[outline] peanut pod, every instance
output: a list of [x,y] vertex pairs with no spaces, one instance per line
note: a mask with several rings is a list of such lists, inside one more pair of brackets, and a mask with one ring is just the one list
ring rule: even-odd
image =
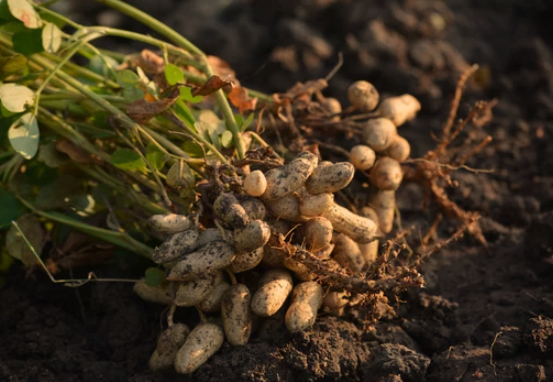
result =
[[229,224],[236,229],[244,228],[250,220],[250,219],[245,210],[239,202],[237,198],[233,195],[229,193],[223,193],[214,201],[213,208],[216,214],[224,221]]
[[234,250],[231,244],[225,241],[213,241],[201,247],[196,251],[185,254],[173,268],[167,277],[168,281],[186,281],[192,279],[198,278],[213,272],[216,270],[224,268],[231,264],[234,257]]
[[252,220],[242,229],[236,229],[234,232],[234,247],[237,252],[251,252],[265,245],[269,239],[271,234],[270,228],[268,224],[261,220]]
[[222,276],[220,271],[210,274],[209,274],[195,280],[189,281],[182,284],[178,287],[175,297],[174,302],[178,307],[191,307],[197,305],[209,295],[216,285],[222,282]]
[[348,162],[340,162],[342,163],[337,163],[330,166],[317,167],[304,185],[309,194],[313,195],[317,195],[325,193],[334,193],[346,187],[352,181],[355,171],[354,166]]
[[323,300],[323,289],[318,283],[310,281],[299,284],[295,287],[292,293],[292,300],[285,316],[285,322],[287,329],[291,332],[297,332],[305,330],[311,327],[315,322],[319,308],[320,308]]
[[259,287],[253,297],[251,305],[252,311],[257,315],[263,317],[268,317],[274,315],[284,304],[293,287],[293,283],[292,278],[289,272],[283,269],[274,269],[266,272],[262,277],[259,283]]
[[252,296],[248,288],[243,284],[235,284],[228,289],[223,298],[221,306],[221,310],[223,321],[224,333],[229,343],[234,346],[241,346],[247,343],[251,334],[253,322],[253,316],[250,307]]
[[335,234],[333,237],[333,241],[335,245],[333,253],[333,258],[341,265],[345,268],[348,268],[355,273],[361,272],[365,264],[365,260],[358,246],[351,238],[343,234]]
[[160,336],[157,342],[157,346],[149,361],[150,370],[155,371],[167,369],[173,366],[178,350],[181,348],[190,332],[190,330],[186,324],[178,323],[166,329]]
[[168,263],[187,253],[195,250],[199,244],[199,234],[197,230],[186,230],[188,231],[178,232],[174,234],[167,240],[154,250],[152,258],[154,262],[159,264],[164,263]]
[[329,211],[328,211],[322,215],[332,223],[334,230],[344,234],[348,236],[355,241],[359,243],[368,243],[376,239],[379,233],[376,225],[372,220],[359,216],[345,208],[338,205],[334,204]]
[[195,371],[202,365],[214,354],[220,349],[224,341],[224,335],[222,329],[217,325],[210,323],[201,323],[193,329],[188,336],[184,344],[177,353],[175,360],[175,369],[177,373],[185,374],[189,374]]
[[158,215],[153,215],[148,219],[147,223],[153,231],[169,235],[171,235],[177,232],[188,230],[192,225],[190,220],[187,216],[174,214],[166,214],[164,215],[160,214]]
[[241,252],[237,253],[233,261],[228,268],[231,272],[235,273],[239,273],[247,271],[252,269],[256,267],[262,260],[264,256],[264,252],[263,247],[260,247],[255,250],[248,252]]
[[153,303],[164,305],[172,305],[172,299],[166,283],[155,287],[150,286],[145,283],[145,279],[142,279],[134,284],[133,290],[142,300]]

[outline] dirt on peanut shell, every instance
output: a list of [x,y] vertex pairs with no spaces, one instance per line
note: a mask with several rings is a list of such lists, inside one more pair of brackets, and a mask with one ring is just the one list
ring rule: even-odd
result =
[[[291,336],[277,319],[259,323],[248,345],[236,349],[227,344],[190,378],[171,374],[152,374],[146,367],[159,333],[163,308],[140,301],[132,292],[132,283],[91,283],[76,289],[52,284],[39,271],[27,279],[22,269],[13,270],[0,293],[0,380],[5,381],[267,381],[536,381],[553,381],[553,39],[553,7],[549,1],[478,1],[474,0],[374,2],[329,0],[261,1],[257,0],[219,1],[132,0],[136,5],[176,28],[209,53],[225,59],[236,69],[243,84],[268,92],[283,91],[296,82],[324,77],[337,62],[337,52],[343,52],[345,64],[331,81],[326,93],[345,102],[347,85],[358,79],[370,80],[383,94],[413,93],[422,103],[420,117],[400,129],[412,146],[412,157],[419,157],[435,144],[430,133],[438,133],[447,113],[459,72],[476,62],[482,67],[468,87],[461,105],[461,115],[476,100],[497,98],[493,121],[485,128],[493,138],[493,143],[468,163],[471,167],[493,169],[494,173],[476,173],[460,170],[453,174],[459,186],[450,191],[461,207],[482,213],[481,227],[489,243],[487,250],[468,236],[431,257],[423,267],[427,288],[405,294],[397,319],[378,324],[375,331],[362,331],[354,312],[343,318],[321,317],[312,330]],[[422,192],[416,185],[402,185],[397,197],[404,225],[417,222],[426,231],[436,211],[422,209]],[[90,2],[73,2],[64,10],[80,21],[143,30],[127,19]],[[112,267],[95,270],[100,277],[139,277],[129,264],[124,270]],[[104,44],[127,53],[141,47],[108,40]],[[198,317],[177,315],[176,320],[193,325]],[[443,238],[454,232],[453,224],[438,233]]]

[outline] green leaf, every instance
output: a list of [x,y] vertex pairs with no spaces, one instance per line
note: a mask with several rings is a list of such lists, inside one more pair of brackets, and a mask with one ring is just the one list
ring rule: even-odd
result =
[[221,151],[222,147],[218,132],[217,134],[217,131],[213,131],[209,133],[209,137],[212,143],[216,148],[219,151]]
[[195,126],[195,119],[188,106],[181,100],[179,98],[175,104],[175,111],[177,115],[188,127],[197,132],[198,132]]
[[69,162],[68,158],[61,153],[56,149],[56,142],[51,142],[41,146],[38,155],[37,159],[42,162],[47,166],[53,168],[57,168]]
[[27,107],[33,105],[35,100],[35,94],[32,90],[25,86],[13,83],[9,83],[0,85],[0,100],[5,108],[9,111],[15,113],[20,113],[25,111]]
[[23,215],[27,212],[26,208],[22,205],[16,197],[5,189],[0,187],[0,211],[3,211],[0,215],[0,229],[4,229],[10,226],[12,221],[17,219]]
[[119,149],[114,152],[111,157],[113,164],[117,167],[124,170],[139,171],[146,171],[146,165],[140,155],[133,150],[124,148],[123,149]]
[[44,50],[42,42],[42,29],[34,29],[32,30],[28,30],[16,33],[12,37],[13,47],[15,51],[24,55],[29,56],[33,54],[42,52]]
[[221,136],[221,142],[224,148],[229,148],[233,146],[233,137],[232,132],[231,132],[227,130]]
[[144,90],[138,87],[127,87],[123,89],[123,96],[124,100],[128,103],[131,103],[140,100],[144,98],[146,94]]
[[146,157],[148,161],[152,166],[154,169],[159,170],[163,168],[166,162],[165,155],[155,144],[151,143],[147,146],[146,151]]
[[13,148],[26,159],[30,159],[34,157],[38,149],[40,135],[37,120],[31,113],[26,113],[17,121],[11,126],[8,132],[8,137]]
[[117,81],[121,87],[126,88],[131,88],[135,87],[141,83],[140,77],[137,74],[130,70],[126,69],[118,73],[118,76]]
[[184,162],[176,162],[169,170],[166,176],[166,181],[169,186],[178,189],[190,189],[194,187],[195,183],[195,178],[189,166]]
[[9,21],[3,24],[1,28],[3,30],[10,33],[17,33],[19,32],[28,31],[28,30],[22,22],[13,18]]
[[192,93],[192,89],[189,87],[182,87],[178,90],[180,90],[180,99],[187,102],[194,103],[198,103],[202,101],[203,97],[201,96],[193,96]]
[[[11,256],[23,262],[28,267],[37,263],[37,259],[17,229],[12,225],[6,236],[6,248]],[[17,224],[38,255],[40,256],[43,249],[45,232],[37,218],[33,214],[28,214],[17,219]]]
[[42,21],[40,17],[31,4],[28,0],[7,0],[8,7],[12,15],[17,19],[23,22],[27,28],[32,29],[40,28]]
[[66,21],[61,17],[58,15],[54,13],[47,13],[40,10],[39,11],[39,15],[43,21],[48,22],[55,24],[58,28],[62,28],[66,25]]
[[60,29],[56,25],[51,23],[47,23],[42,31],[42,43],[44,50],[50,53],[56,53],[59,49],[61,45],[62,41],[62,33]]
[[181,70],[180,68],[173,64],[167,64],[164,70],[166,79],[169,85],[173,86],[177,84],[178,83],[183,83],[184,81],[184,75]]
[[202,147],[196,142],[191,140],[187,140],[189,141],[184,142],[182,146],[183,151],[184,151],[193,157],[198,158],[203,157],[203,152]]
[[254,113],[251,113],[245,121],[242,116],[238,114],[236,115],[235,116],[235,120],[237,123],[238,127],[242,133],[243,132],[246,131],[252,122],[254,117]]
[[[91,58],[87,67],[92,71],[96,73],[105,77],[112,77],[111,75],[110,68],[114,70],[119,64],[119,62],[113,58],[108,56],[102,56],[96,55]],[[121,83],[118,78],[119,85]]]
[[160,285],[164,282],[165,278],[165,272],[157,268],[153,267],[146,269],[145,274],[145,282],[148,286],[152,287],[156,287]]
[[26,57],[20,54],[15,55],[6,57],[0,57],[0,77],[4,78],[12,74],[18,73],[23,71],[26,67],[27,61]]

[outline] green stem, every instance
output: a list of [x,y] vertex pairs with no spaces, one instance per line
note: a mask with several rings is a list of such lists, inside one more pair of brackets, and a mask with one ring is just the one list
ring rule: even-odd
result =
[[124,232],[118,232],[91,226],[74,219],[68,217],[60,213],[54,212],[47,212],[36,209],[32,204],[18,195],[16,195],[19,201],[36,214],[43,217],[61,224],[66,225],[92,236],[110,243],[137,253],[146,258],[151,259],[153,250],[144,244],[132,238],[131,236]]

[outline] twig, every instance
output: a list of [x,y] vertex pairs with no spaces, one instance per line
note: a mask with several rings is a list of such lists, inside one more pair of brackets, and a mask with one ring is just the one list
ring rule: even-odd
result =
[[490,169],[477,169],[464,165],[453,166],[453,165],[442,163],[422,158],[416,158],[412,159],[408,159],[401,163],[415,163],[419,162],[431,164],[436,166],[445,168],[452,171],[463,169],[470,172],[478,174],[479,173],[492,173],[496,170]]

